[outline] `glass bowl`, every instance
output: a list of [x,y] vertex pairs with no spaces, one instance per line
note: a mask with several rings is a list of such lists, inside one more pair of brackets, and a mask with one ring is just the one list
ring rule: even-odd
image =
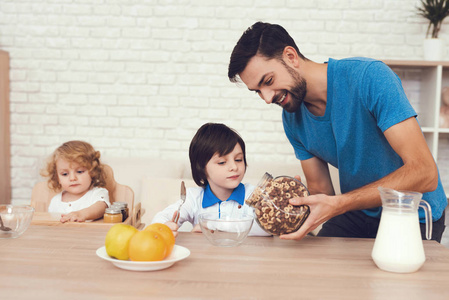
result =
[[4,226],[0,230],[0,238],[16,238],[23,234],[29,226],[31,222],[34,212],[35,208],[29,206],[3,205],[0,205],[0,216]]
[[229,247],[238,246],[244,241],[251,229],[254,219],[252,215],[243,214],[232,216],[216,212],[218,213],[203,213],[199,215],[199,222],[202,232],[211,243],[216,246]]
[[260,227],[268,233],[275,235],[287,234],[297,231],[308,217],[310,210],[308,205],[294,206],[289,203],[289,199],[296,197],[302,197],[310,195],[307,189],[299,180],[292,177],[286,176],[279,176],[275,178],[266,172],[253,192],[245,202],[254,209],[256,220]]

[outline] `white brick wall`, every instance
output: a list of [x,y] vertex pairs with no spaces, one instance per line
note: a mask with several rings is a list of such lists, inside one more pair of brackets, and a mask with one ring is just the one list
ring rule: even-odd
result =
[[[368,1],[332,0],[280,0],[276,1],[232,0],[127,1],[109,0],[92,1],[70,0],[0,0],[0,48],[9,52],[11,57],[11,136],[13,203],[29,203],[32,188],[38,179],[37,175],[44,158],[63,142],[72,139],[82,139],[91,143],[106,156],[131,157],[154,156],[164,158],[186,157],[191,138],[198,127],[208,121],[224,122],[239,131],[247,143],[248,160],[295,161],[293,152],[283,133],[279,108],[266,105],[244,87],[237,87],[227,80],[227,66],[231,50],[244,30],[258,20],[281,24],[292,34],[301,50],[310,59],[321,62],[330,57],[366,56],[384,59],[422,59],[422,41],[426,28],[426,22],[415,15],[416,0],[372,0]],[[440,36],[449,44],[449,25],[446,20]]]

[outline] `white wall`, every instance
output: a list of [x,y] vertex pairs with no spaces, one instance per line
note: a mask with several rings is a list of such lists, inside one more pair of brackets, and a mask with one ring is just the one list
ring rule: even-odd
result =
[[[415,14],[416,0],[282,0],[278,1],[232,0],[228,1],[216,0],[34,0],[0,0],[0,48],[9,52],[11,59],[11,112],[12,194],[14,203],[29,203],[32,188],[38,179],[38,170],[43,164],[43,159],[65,140],[80,139],[88,141],[106,157],[150,157],[170,158],[187,157],[189,143],[197,128],[207,121],[224,122],[239,131],[247,144],[248,161],[257,160],[287,162],[295,161],[292,149],[284,136],[280,119],[280,108],[267,105],[244,87],[237,87],[227,80],[227,66],[231,50],[245,29],[258,20],[281,24],[291,33],[303,53],[312,60],[323,62],[329,57],[367,56],[382,59],[422,59],[422,41],[425,35],[427,23]],[[446,20],[440,36],[449,44],[449,27]]]

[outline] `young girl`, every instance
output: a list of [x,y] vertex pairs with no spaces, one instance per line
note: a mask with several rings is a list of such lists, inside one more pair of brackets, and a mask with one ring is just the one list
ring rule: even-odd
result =
[[55,150],[48,163],[46,169],[42,171],[42,176],[49,177],[48,181],[49,187],[55,191],[63,190],[62,192],[53,197],[47,211],[52,212],[62,213],[60,221],[63,223],[68,222],[83,222],[87,220],[94,220],[100,218],[104,215],[105,209],[110,206],[108,191],[103,187],[106,185],[103,167],[100,162],[100,152],[96,151],[90,144],[82,141],[70,141],[63,144]]
[[[238,213],[254,215],[254,210],[243,202],[249,197],[255,187],[251,185],[241,183],[246,171],[245,143],[238,133],[223,124],[207,123],[200,128],[191,141],[189,153],[192,175],[195,182],[199,187],[187,189],[186,202],[182,205],[178,223],[173,222],[173,218],[180,204],[180,200],[156,214],[151,223],[166,223],[175,233],[186,220],[194,226],[193,231],[200,232],[198,215],[205,212],[219,212],[231,215]],[[261,229],[255,221],[248,235],[270,236]]]

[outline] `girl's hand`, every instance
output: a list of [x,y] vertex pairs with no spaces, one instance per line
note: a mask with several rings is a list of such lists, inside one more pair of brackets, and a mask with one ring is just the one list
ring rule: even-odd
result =
[[62,214],[61,217],[60,221],[63,223],[68,222],[84,222],[87,220],[95,220],[103,217],[106,207],[107,209],[107,204],[102,201],[98,201],[86,208],[66,214]]
[[82,222],[86,221],[86,219],[84,215],[78,211],[74,212],[72,212],[68,214],[62,214],[61,217],[60,221],[61,223],[70,222]]

